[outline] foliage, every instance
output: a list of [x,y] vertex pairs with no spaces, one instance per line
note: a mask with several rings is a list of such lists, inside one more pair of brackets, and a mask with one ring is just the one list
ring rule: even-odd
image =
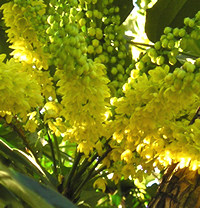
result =
[[154,6],[152,9],[148,9],[147,11],[146,18],[146,23],[145,28],[149,39],[153,42],[155,42],[159,40],[161,35],[162,35],[164,28],[168,26],[171,27],[175,28],[176,27],[180,28],[184,26],[183,21],[184,18],[187,17],[193,18],[194,14],[198,12],[200,9],[200,2],[193,0],[174,1],[170,0],[159,0]]
[[1,164],[1,170],[0,174],[1,186],[1,202],[6,208],[6,206],[17,207],[33,207],[37,208],[42,207],[49,208],[56,207],[61,208],[68,207],[75,208],[75,207],[71,202],[61,195],[56,192],[58,191],[53,190],[42,185],[36,182],[32,179],[27,177],[27,176],[21,174],[14,171],[9,171],[6,167]]
[[[75,207],[70,201],[80,207],[145,207],[154,195],[158,185],[154,183],[149,187],[149,182],[163,175],[155,169],[162,170],[173,163],[179,163],[179,167],[187,166],[192,170],[200,170],[199,151],[199,110],[195,113],[199,106],[200,88],[200,44],[200,21],[199,2],[191,9],[192,1],[159,1],[141,0],[135,1],[139,8],[138,12],[146,17],[145,27],[147,36],[154,44],[147,40],[143,43],[136,42],[139,32],[136,28],[139,23],[135,17],[134,28],[127,28],[130,24],[122,24],[134,7],[131,1],[98,0],[19,0],[7,1],[0,2],[1,10],[0,34],[2,38],[0,48],[0,95],[0,187],[1,193],[0,202],[2,206],[23,207]],[[130,45],[143,51],[137,59],[132,58]],[[125,32],[131,29],[136,39],[125,36]]]

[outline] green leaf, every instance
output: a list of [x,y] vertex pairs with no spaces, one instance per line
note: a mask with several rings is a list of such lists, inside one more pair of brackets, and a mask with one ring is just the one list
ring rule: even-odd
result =
[[13,207],[22,208],[25,206],[22,206],[22,202],[20,202],[20,200],[11,192],[6,188],[0,184],[0,208],[2,204],[3,207]]
[[139,207],[140,203],[139,201],[136,201],[133,206],[133,208],[135,208]]
[[[8,38],[6,32],[5,33],[6,28],[2,19],[3,15],[2,14],[2,9],[0,12],[0,37],[1,41],[0,46],[0,53],[3,53],[7,55],[6,59],[9,58],[10,58],[10,57],[9,53],[10,54],[12,50],[9,48],[10,44],[8,41]],[[8,2],[6,1],[4,1],[2,2],[1,0],[0,4],[0,8],[3,4],[4,3]]]
[[121,196],[116,193],[116,194],[111,196],[112,200],[112,203],[117,206],[120,205],[121,201]]
[[14,167],[21,171],[21,172],[26,174],[28,173],[32,175],[33,175],[33,173],[39,176],[40,179],[47,184],[50,184],[49,178],[47,177],[46,173],[44,173],[40,166],[34,161],[35,160],[25,153],[17,149],[12,148],[7,144],[0,139],[0,155],[9,160],[13,163]]
[[101,192],[96,192],[94,188],[93,190],[89,191],[83,190],[81,193],[80,198],[82,201],[83,199],[85,203],[89,205],[91,206],[89,207],[95,207],[96,203],[97,205],[98,200],[106,196],[108,194]]
[[132,10],[133,10],[134,6],[132,1],[130,0],[115,0],[114,3],[114,5],[119,7],[120,10],[119,11],[120,18],[121,20],[120,24],[122,24],[126,19],[129,15]]
[[199,40],[195,40],[191,38],[186,38],[184,37],[181,41],[180,43],[182,47],[183,51],[188,53],[188,57],[190,54],[191,56],[200,57],[200,42]]
[[183,27],[183,21],[185,17],[194,17],[196,13],[200,10],[200,1],[194,0],[158,0],[156,4],[150,9],[147,9],[146,19],[145,30],[148,37],[152,42],[154,42],[158,41],[163,33],[164,28],[168,26],[173,28],[178,27]]
[[10,170],[1,164],[0,165],[0,184],[1,184],[12,193],[31,207],[34,208],[55,208],[53,207],[60,208],[76,208],[76,206],[71,203],[68,199],[64,197],[56,191],[46,186],[42,185],[30,178],[13,170]]
[[8,0],[1,0],[0,5],[1,7],[4,3],[8,3],[10,1]]
[[81,205],[81,207],[92,207],[90,208],[96,207],[97,204],[100,199],[108,195],[106,194],[108,193],[104,193],[100,191],[101,192],[96,192],[96,189],[93,188],[93,184],[97,178],[92,178],[83,188],[81,192],[80,197],[78,203],[82,204]]
[[150,186],[146,188],[147,193],[152,197],[154,197],[156,194],[158,188],[158,184],[155,183]]

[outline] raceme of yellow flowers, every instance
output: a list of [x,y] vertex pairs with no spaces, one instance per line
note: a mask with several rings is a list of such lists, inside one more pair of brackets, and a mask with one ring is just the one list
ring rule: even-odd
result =
[[0,94],[1,95],[0,108],[1,116],[6,116],[7,123],[10,123],[13,115],[19,115],[19,117],[25,121],[27,117],[27,113],[31,112],[31,109],[42,105],[43,101],[41,94],[41,89],[37,81],[32,78],[28,72],[27,74],[26,68],[20,63],[15,62],[15,60],[11,59],[5,63],[3,62],[7,55],[1,54],[0,57],[0,77],[1,81]]
[[[121,173],[117,171],[114,176],[116,180],[123,175],[127,177],[131,175],[141,175],[141,169],[150,172],[152,168],[161,164],[166,166],[175,162],[179,162],[180,167],[188,166],[193,170],[200,169],[200,159],[199,161],[200,149],[199,137],[200,135],[200,123],[198,119],[193,123],[191,123],[193,117],[200,104],[200,58],[194,59],[184,60],[183,64],[176,65],[178,58],[178,49],[182,50],[186,47],[185,42],[183,45],[182,40],[199,40],[200,11],[198,12],[194,19],[186,18],[185,22],[185,27],[181,29],[166,28],[163,35],[153,48],[147,50],[147,53],[143,55],[135,66],[136,68],[131,71],[131,76],[123,87],[125,96],[117,99],[113,97],[111,104],[116,107],[116,118],[112,125],[115,130],[111,144],[113,149],[108,158],[115,161],[115,165],[119,170],[122,169]],[[123,165],[117,161],[121,160],[125,161]]]
[[[101,157],[104,147],[99,138],[103,136],[107,139],[111,138],[110,145],[112,150],[104,160],[102,165],[106,165],[114,174],[113,179],[117,182],[123,175],[125,178],[138,176],[141,180],[144,173],[150,174],[153,168],[162,165],[166,166],[174,162],[180,162],[181,167],[188,165],[192,169],[200,169],[200,162],[199,158],[200,152],[200,123],[197,119],[193,124],[189,125],[192,118],[200,102],[200,59],[189,61],[184,59],[183,64],[177,65],[179,53],[185,49],[188,39],[199,40],[200,12],[192,19],[188,19],[184,21],[186,27],[179,29],[166,28],[161,39],[138,60],[131,72],[129,78],[125,75],[126,67],[130,68],[123,60],[129,55],[125,53],[126,48],[120,45],[125,44],[119,24],[119,7],[111,8],[112,1],[102,1],[103,11],[98,10],[92,11],[93,7],[98,1],[51,1],[47,6],[40,0],[30,0],[25,2],[16,0],[5,4],[1,7],[10,43],[13,50],[11,54],[14,58],[3,64],[5,56],[1,55],[0,65],[1,81],[0,93],[2,98],[0,102],[1,116],[7,115],[7,122],[11,122],[12,115],[16,115],[25,120],[28,116],[29,120],[24,127],[32,132],[37,130],[37,113],[34,108],[40,106],[44,112],[44,121],[56,136],[62,135],[64,139],[77,143],[79,151],[88,156],[95,147]],[[111,94],[117,96],[110,98],[109,80],[116,87],[117,93],[111,89]],[[106,115],[110,115],[110,109],[115,109],[112,119]],[[103,34],[106,41],[102,43]],[[112,54],[109,60],[105,57]],[[104,31],[100,28],[104,24]],[[101,178],[95,185],[101,182]],[[52,72],[49,67],[54,68]],[[117,58],[113,55],[117,53]],[[119,89],[123,83],[123,88]]]
[[[96,145],[101,153],[101,145],[97,144],[99,137],[103,136],[106,132],[105,123],[106,118],[105,114],[108,110],[109,100],[105,101],[110,95],[109,89],[107,85],[109,80],[106,76],[106,70],[105,66],[97,61],[87,58],[87,46],[86,41],[79,27],[75,21],[74,16],[73,4],[78,5],[78,2],[74,1],[70,3],[64,2],[50,1],[50,4],[45,6],[42,1],[28,1],[25,3],[21,1],[13,1],[2,6],[6,26],[10,28],[7,31],[11,47],[15,49],[12,54],[15,58],[24,63],[29,64],[33,67],[29,72],[37,81],[41,88],[41,94],[47,99],[44,99],[44,106],[42,110],[44,114],[44,122],[47,123],[51,131],[57,136],[61,135],[73,142],[78,142],[78,150],[88,155]],[[32,132],[38,127],[36,110],[28,114],[29,120],[24,127]],[[30,37],[23,33],[25,30],[20,31],[17,25],[21,23],[21,19],[26,22],[19,26],[29,29],[33,30]],[[52,64],[56,69],[53,76],[47,71],[39,70],[42,68],[46,69]],[[57,89],[57,93],[62,99],[60,104],[56,98],[55,89]],[[17,48],[13,47],[19,43],[18,40],[22,40],[24,44]],[[18,15],[13,15],[12,9],[18,11]],[[45,16],[47,21],[41,26]],[[19,59],[14,55],[19,54]],[[45,38],[40,38],[45,34]],[[53,87],[53,82],[57,86]],[[61,116],[66,119],[64,121]]]
[[107,84],[109,80],[105,76],[105,70],[104,65],[88,60],[89,69],[85,75],[79,76],[73,75],[68,77],[65,71],[59,69],[56,73],[59,78],[58,85],[59,86],[58,93],[62,95],[62,101],[63,109],[60,114],[68,121],[72,128],[69,128],[65,134],[65,138],[78,143],[78,149],[88,155],[98,140],[101,136],[105,135],[104,130],[105,132],[104,122],[106,119],[105,113],[108,111],[108,103],[104,100],[110,96],[109,91]]
[[14,49],[11,54],[14,58],[20,60],[18,61],[23,61],[29,64],[35,64],[38,68],[42,68],[46,69],[48,68],[47,59],[47,54],[44,54],[41,42],[38,40],[36,28],[34,26],[38,26],[41,22],[42,15],[44,15],[45,11],[45,6],[42,1],[26,1],[26,7],[23,7],[19,4],[15,3],[11,1],[2,5],[1,10],[3,10],[3,18],[7,27],[10,27],[7,31],[10,44],[11,42],[11,48]]

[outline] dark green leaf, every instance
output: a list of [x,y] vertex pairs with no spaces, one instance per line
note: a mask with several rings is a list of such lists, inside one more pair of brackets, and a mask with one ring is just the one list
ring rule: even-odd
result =
[[1,164],[0,165],[0,184],[1,184],[7,189],[22,200],[27,203],[30,207],[37,208],[55,208],[53,207],[60,208],[76,208],[76,206],[71,203],[68,199],[64,197],[56,191],[46,186],[42,185],[30,178],[13,170],[11,171]]
[[146,188],[147,193],[152,197],[154,197],[156,195],[157,187],[158,189],[158,184],[155,183],[150,186]]
[[117,206],[120,205],[121,201],[121,196],[120,196],[117,194],[111,196],[113,204]]
[[129,194],[126,198],[125,202],[127,207],[132,207],[134,200],[134,198],[132,194]]
[[15,207],[19,208],[23,208],[22,203],[15,195],[6,188],[0,184],[0,205],[3,205],[3,207],[9,206],[14,208]]
[[1,0],[0,5],[1,7],[4,3],[8,3],[10,1],[8,0]]
[[125,195],[129,193],[131,189],[135,188],[136,187],[133,181],[132,181],[128,179],[129,180],[121,180],[120,183],[120,189],[123,195]]
[[88,206],[92,208],[95,207],[96,207],[97,204],[100,199],[107,195],[107,193],[100,192],[96,192],[96,189],[93,188],[93,183],[95,182],[96,178],[94,178],[89,181],[88,182],[84,187],[82,190],[81,195],[80,193],[79,203],[84,202],[82,205],[82,207],[88,207]]
[[85,203],[78,205],[79,208],[93,208],[91,206]]
[[18,148],[20,149],[24,148],[24,146],[23,142],[19,137],[16,132],[12,131],[14,132],[10,132],[4,135],[0,135],[2,141],[3,140],[6,144],[10,144],[8,145],[14,148]]
[[96,192],[94,188],[93,190],[89,191],[82,191],[80,197],[82,201],[83,199],[85,203],[89,205],[91,206],[89,207],[95,207],[96,203],[97,205],[98,200],[107,195],[106,193],[100,192]]
[[139,201],[136,201],[133,206],[133,208],[135,208],[139,207],[140,203]]
[[11,128],[7,127],[5,127],[5,126],[1,124],[0,127],[0,136],[6,135],[7,134],[11,132],[13,130]]
[[200,42],[199,40],[195,40],[190,38],[184,38],[182,39],[180,44],[181,44],[183,50],[192,56],[193,56],[197,57],[195,58],[200,57]]
[[10,160],[16,168],[24,173],[27,173],[27,171],[30,173],[34,173],[39,176],[40,179],[47,184],[49,184],[49,182],[46,175],[41,168],[34,160],[34,159],[29,156],[25,153],[17,149],[12,148],[7,145],[9,144],[7,144],[0,139],[0,155],[3,154],[6,159]]
[[194,16],[200,9],[200,1],[194,0],[158,0],[156,4],[150,9],[147,10],[145,29],[146,32],[149,39],[153,42],[154,42],[158,41],[163,33],[164,28],[168,26],[173,28],[178,27],[183,27],[183,21],[185,17],[194,17]]
[[[10,54],[12,50],[9,48],[10,44],[9,45],[8,38],[6,32],[5,33],[6,28],[3,21],[2,22],[3,13],[2,15],[2,10],[0,10],[0,37],[1,41],[0,48],[0,53],[3,53],[7,55],[7,58],[10,58],[9,54]],[[0,3],[0,7],[5,3],[9,1],[6,0],[1,1],[3,0],[1,0]]]
[[130,13],[133,9],[134,8],[132,0],[115,0],[114,3],[114,5],[119,7],[120,10],[119,13],[121,21],[120,25],[121,24],[126,20],[126,19],[129,15]]

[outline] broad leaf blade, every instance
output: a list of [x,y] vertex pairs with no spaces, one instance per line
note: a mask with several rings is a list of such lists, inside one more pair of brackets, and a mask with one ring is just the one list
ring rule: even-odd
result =
[[168,26],[171,27],[183,27],[183,22],[185,17],[194,17],[196,13],[200,10],[200,1],[194,0],[158,0],[156,4],[150,9],[147,10],[146,19],[145,30],[149,39],[153,42],[154,42],[158,41],[160,37],[163,33],[164,28]]
[[22,208],[25,206],[23,206],[21,201],[11,192],[6,188],[0,184],[0,208],[1,206],[6,207],[13,207]]
[[114,5],[119,7],[120,10],[119,11],[120,18],[121,20],[120,24],[122,24],[126,19],[129,15],[132,10],[133,10],[134,6],[132,0],[115,0],[114,3]]
[[7,189],[15,195],[21,200],[22,200],[26,203],[31,207],[36,208],[55,208],[53,207],[60,208],[76,208],[76,206],[71,203],[68,199],[64,197],[56,191],[46,186],[42,185],[30,178],[13,170],[11,171],[7,168],[4,166],[0,164],[0,184],[1,184]]
[[11,161],[16,168],[26,174],[27,174],[27,170],[30,173],[34,173],[39,176],[40,179],[47,184],[51,184],[48,177],[47,176],[43,171],[39,165],[33,159],[23,152],[17,149],[11,148],[10,146],[0,139],[0,155],[6,155],[6,158]]
[[107,195],[106,193],[100,192],[96,192],[96,190],[95,189],[91,190],[88,191],[84,190],[81,193],[80,197],[80,201],[85,201],[83,202],[87,204],[91,206],[89,207],[95,207],[96,203],[97,205],[98,200],[99,200]]

